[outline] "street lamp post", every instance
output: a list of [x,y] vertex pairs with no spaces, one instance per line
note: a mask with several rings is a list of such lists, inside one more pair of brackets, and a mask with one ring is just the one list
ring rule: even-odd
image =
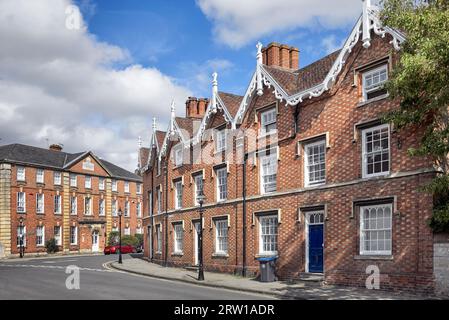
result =
[[203,281],[204,279],[203,257],[203,214],[204,208],[203,210],[203,205],[205,198],[204,194],[202,189],[200,189],[200,192],[197,197],[197,202],[199,203],[200,223],[200,228],[198,236],[199,248],[198,247],[199,253],[199,266],[198,277],[198,281]]
[[24,254],[23,245],[23,236],[24,238],[23,231],[23,219],[24,218],[20,217],[19,221],[20,229],[19,227],[20,232],[19,236],[20,240],[19,247],[19,252],[20,258],[23,258]]
[[122,264],[122,230],[121,222],[122,218],[122,211],[120,207],[118,212],[119,220],[119,258],[118,263],[121,264]]

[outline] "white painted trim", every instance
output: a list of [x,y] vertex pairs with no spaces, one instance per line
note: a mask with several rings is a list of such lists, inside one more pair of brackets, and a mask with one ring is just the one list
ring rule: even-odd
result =
[[[367,255],[368,256],[392,256],[393,246],[393,207],[392,203],[384,203],[386,204],[364,205],[359,206],[359,252],[361,256]],[[391,216],[390,225],[390,251],[386,250],[380,251],[381,250],[373,251],[367,251],[363,250],[363,243],[364,239],[362,230],[364,221],[363,220],[362,213],[364,208],[368,208],[371,207],[389,207]]]
[[312,211],[306,211],[304,212],[305,216],[305,272],[308,273],[309,271],[309,225],[310,225],[309,221],[310,215],[318,213],[322,213],[323,215],[323,222],[321,223],[315,223],[312,225],[322,224],[323,226],[323,275],[324,273],[324,265],[325,267],[324,260],[324,245],[325,233],[324,235],[325,230],[324,225],[325,215],[325,211],[323,210],[314,210]]
[[[303,164],[304,168],[304,185],[305,187],[316,186],[322,185],[326,183],[327,174],[327,170],[326,161],[327,160],[326,153],[326,140],[324,136],[323,139],[321,139],[317,141],[309,143],[304,143],[304,147],[303,145],[304,151],[304,160]],[[318,146],[320,145],[324,145],[324,155],[325,173],[325,177],[324,181],[321,181],[314,183],[311,184],[309,180],[308,156],[309,155],[308,150],[309,147]]]
[[[382,124],[377,126],[369,127],[365,128],[361,130],[362,138],[362,178],[368,178],[382,176],[386,176],[390,174],[391,170],[391,165],[392,161],[391,156],[391,134],[390,125],[388,124]],[[367,162],[365,154],[366,152],[366,140],[365,133],[368,131],[372,131],[378,129],[382,129],[384,128],[388,128],[388,142],[389,164],[389,169],[388,171],[370,174],[367,173]]]

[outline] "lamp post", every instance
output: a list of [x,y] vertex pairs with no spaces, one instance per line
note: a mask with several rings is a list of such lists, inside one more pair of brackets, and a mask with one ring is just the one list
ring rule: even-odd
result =
[[200,228],[198,236],[199,248],[198,247],[199,253],[199,264],[198,277],[198,281],[203,281],[204,279],[203,258],[203,214],[204,208],[203,210],[203,205],[205,198],[202,188],[201,188],[199,193],[197,196],[197,201],[200,207],[199,206],[200,220]]
[[19,247],[19,252],[20,258],[23,258],[24,254],[23,245],[23,236],[24,238],[23,229],[23,219],[24,218],[20,217],[19,221],[20,229],[19,227],[20,232],[19,236],[20,240]]
[[121,264],[122,264],[122,250],[121,252],[122,246],[122,228],[121,224],[122,216],[122,211],[120,207],[118,212],[119,220],[119,258],[118,263]]

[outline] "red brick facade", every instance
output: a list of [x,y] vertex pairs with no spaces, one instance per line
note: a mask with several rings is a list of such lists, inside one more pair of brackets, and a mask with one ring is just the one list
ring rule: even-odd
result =
[[[5,252],[6,255],[19,255],[19,244],[17,236],[17,231],[21,219],[25,228],[26,239],[25,254],[46,254],[45,242],[51,238],[55,237],[55,227],[61,227],[61,240],[58,251],[67,252],[102,252],[107,242],[107,235],[119,226],[118,217],[112,213],[112,201],[117,200],[116,210],[125,209],[125,202],[129,201],[130,217],[123,217],[122,225],[123,231],[129,226],[131,235],[143,231],[137,229],[142,227],[143,206],[141,193],[137,193],[137,186],[141,185],[141,178],[135,174],[133,179],[111,175],[100,163],[96,161],[96,157],[89,153],[78,159],[71,165],[66,168],[54,168],[44,165],[11,162],[7,168],[2,166],[2,171],[8,170],[10,175],[8,186],[10,197],[10,252]],[[25,212],[18,212],[18,192],[25,193]],[[44,212],[38,212],[36,198],[38,194],[44,194]],[[37,227],[44,227],[44,239],[42,244],[37,245]],[[17,177],[17,167],[25,168],[25,177],[23,181]],[[44,170],[44,183],[37,183],[37,170]],[[88,157],[93,165],[93,170],[83,169],[83,163]],[[56,213],[55,196],[60,195],[61,209]],[[76,227],[76,241],[72,243],[70,227]],[[54,172],[61,174],[60,184],[54,181]],[[90,213],[85,206],[85,197],[90,197]],[[98,236],[98,247],[92,244],[94,233]],[[91,188],[87,187],[85,183],[86,177],[91,177]],[[76,197],[76,208],[72,210],[71,197]],[[117,181],[117,191],[113,191],[111,185],[113,180]],[[129,192],[125,192],[124,188],[125,180],[129,185]],[[141,216],[137,215],[137,202],[141,207]],[[72,175],[76,176],[76,186],[71,179]],[[100,188],[100,178],[104,186]],[[100,210],[100,200],[104,208]],[[1,186],[6,190],[5,184]],[[6,196],[2,192],[2,197]]]
[[[362,130],[379,124],[383,113],[398,107],[398,103],[385,96],[365,102],[362,96],[362,74],[374,65],[387,64],[390,72],[397,59],[397,54],[390,42],[392,38],[387,34],[385,38],[373,36],[370,48],[363,48],[360,40],[353,48],[333,87],[317,98],[307,99],[294,106],[288,106],[276,99],[273,90],[264,86],[263,95],[253,95],[238,129],[260,133],[260,113],[266,106],[277,105],[277,160],[276,192],[261,194],[260,159],[252,154],[263,149],[245,144],[245,152],[249,154],[246,172],[246,265],[249,274],[257,274],[259,267],[257,259],[260,255],[260,218],[269,211],[277,216],[277,275],[282,279],[296,279],[308,270],[307,259],[308,234],[307,213],[316,209],[324,213],[324,260],[323,273],[326,283],[365,286],[367,266],[374,265],[380,269],[380,288],[419,291],[433,291],[433,235],[427,224],[433,205],[431,196],[417,190],[432,177],[432,163],[425,158],[409,157],[407,149],[418,144],[420,132],[398,133],[389,125],[389,174],[373,177],[363,177],[362,142]],[[164,169],[159,176],[156,169],[162,143],[157,140],[157,145],[150,151],[150,165],[143,169],[144,195],[145,255],[156,262],[179,266],[195,265],[195,229],[192,223],[199,218],[198,206],[194,203],[195,184],[192,173],[203,170],[205,202],[204,223],[204,265],[207,270],[241,273],[243,264],[243,165],[229,160],[227,178],[227,201],[217,202],[217,179],[213,164],[185,162],[181,167],[174,167],[170,151],[175,143],[168,143],[169,160],[166,178]],[[391,204],[391,254],[370,255],[361,253],[361,207],[371,204]],[[325,161],[325,183],[311,188],[305,185],[305,154],[304,145],[318,137],[326,140]],[[216,254],[216,218],[228,218],[228,249],[226,254]],[[183,222],[183,253],[174,253],[174,223]],[[182,209],[175,209],[175,192],[172,181],[183,177]],[[231,123],[225,121],[221,110],[208,120],[208,129],[224,125],[231,130]],[[215,139],[203,139],[201,150],[212,157],[220,158],[221,154],[214,154]],[[156,225],[162,225],[162,252],[157,252]],[[162,187],[162,210],[158,213],[155,193],[158,186]],[[238,155],[238,142],[234,138],[229,145],[233,150],[232,155]],[[149,201],[151,191],[153,201],[151,213]],[[168,201],[167,215],[165,206],[166,196]],[[216,163],[223,163],[224,159],[217,159]],[[168,252],[164,249],[168,238]],[[165,158],[162,154],[162,167]]]

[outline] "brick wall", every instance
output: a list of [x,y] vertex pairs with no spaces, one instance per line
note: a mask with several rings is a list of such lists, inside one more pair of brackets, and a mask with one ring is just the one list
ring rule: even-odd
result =
[[[334,87],[320,97],[299,103],[298,132],[295,132],[294,114],[295,108],[277,102],[270,89],[265,88],[262,96],[254,95],[240,127],[258,132],[260,123],[255,120],[260,109],[272,105],[277,105],[277,143],[279,150],[276,192],[269,195],[260,195],[260,164],[258,160],[248,163],[246,168],[247,180],[245,187],[247,195],[246,238],[246,258],[249,274],[257,274],[259,249],[259,213],[271,211],[276,212],[280,221],[278,228],[278,249],[277,272],[281,279],[298,278],[306,269],[306,230],[305,217],[300,208],[320,206],[326,209],[326,217],[324,224],[324,275],[326,283],[365,286],[366,267],[372,265],[379,267],[381,278],[381,288],[428,292],[433,290],[433,248],[432,233],[426,222],[431,215],[432,197],[417,190],[433,176],[426,171],[432,165],[428,159],[418,157],[410,158],[407,153],[408,148],[416,145],[420,136],[420,131],[397,133],[392,127],[390,131],[390,174],[385,177],[362,178],[362,145],[359,124],[379,119],[384,112],[398,107],[398,103],[385,98],[367,103],[362,102],[359,68],[383,58],[391,64],[397,59],[386,35],[386,39],[374,38],[370,49],[363,49],[360,42],[354,48]],[[154,224],[162,223],[164,233],[167,219],[168,235],[163,234],[165,249],[165,237],[168,237],[168,253],[154,254],[154,261],[163,262],[166,257],[169,264],[182,266],[194,264],[194,243],[195,233],[192,222],[199,217],[198,208],[194,206],[194,186],[191,182],[192,172],[205,169],[204,191],[206,198],[204,221],[204,263],[207,270],[241,273],[242,263],[242,190],[243,165],[230,164],[228,176],[228,200],[222,203],[216,203],[216,179],[213,174],[213,164],[187,164],[175,169],[169,161],[168,170],[168,216],[164,215],[165,209],[165,173],[158,176],[150,170],[144,174],[144,190],[149,191],[161,184],[164,197],[162,214],[154,215]],[[392,220],[392,255],[387,257],[360,256],[360,219],[356,203],[374,199],[389,199],[394,210]],[[320,187],[306,188],[304,182],[304,160],[303,141],[318,135],[328,136],[328,144],[326,150],[326,183]],[[228,241],[229,250],[226,256],[215,256],[215,229],[213,217],[229,216]],[[182,255],[173,255],[174,236],[173,222],[184,221],[184,249]],[[171,187],[173,178],[184,176],[183,209],[174,210],[174,191]],[[207,139],[202,145],[202,150],[205,154],[218,159],[217,164],[227,159],[213,153],[213,141]],[[225,122],[219,112],[210,122],[209,127],[213,128]],[[151,225],[151,219],[145,219],[145,225]],[[145,254],[150,255],[147,241]],[[249,147],[247,151],[255,151]]]

